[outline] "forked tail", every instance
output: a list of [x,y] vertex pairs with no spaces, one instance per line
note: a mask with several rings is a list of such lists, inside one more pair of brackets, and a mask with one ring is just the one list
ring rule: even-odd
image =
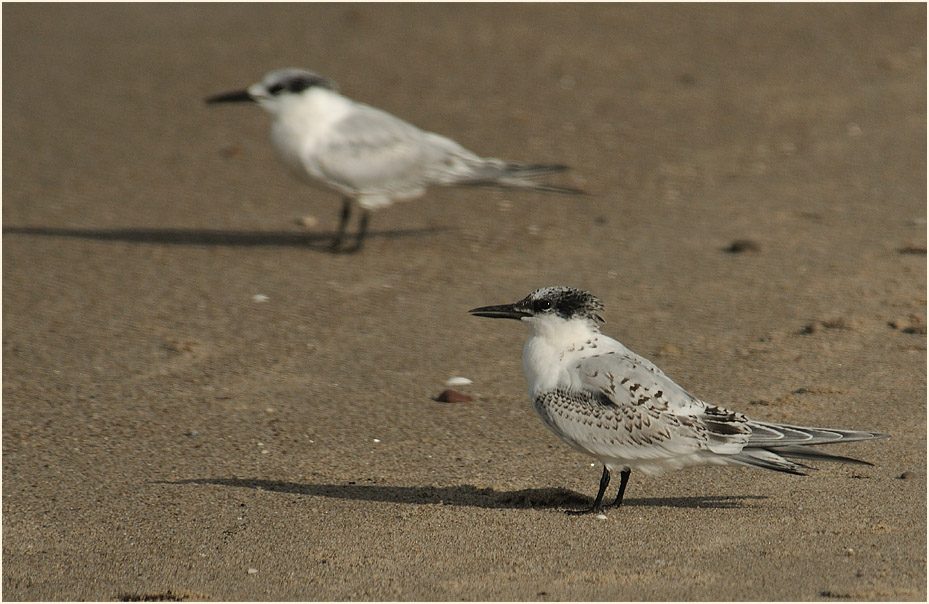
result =
[[851,430],[829,429],[750,421],[752,432],[748,443],[741,453],[733,456],[734,460],[742,464],[795,474],[805,474],[800,469],[810,469],[808,466],[785,459],[817,460],[872,465],[869,462],[822,451],[811,446],[884,438],[889,438],[888,434]]

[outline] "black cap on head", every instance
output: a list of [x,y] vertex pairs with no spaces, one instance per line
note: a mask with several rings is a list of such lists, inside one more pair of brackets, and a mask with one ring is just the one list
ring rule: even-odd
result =
[[509,305],[491,306],[473,309],[469,312],[477,316],[492,318],[507,318],[518,319],[553,314],[567,320],[577,318],[582,318],[597,322],[604,322],[597,312],[604,309],[602,302],[590,293],[580,289],[563,286],[554,286],[537,289],[520,301]]

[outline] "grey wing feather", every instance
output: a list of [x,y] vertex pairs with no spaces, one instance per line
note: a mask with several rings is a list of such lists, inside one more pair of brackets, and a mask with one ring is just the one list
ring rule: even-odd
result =
[[362,192],[385,193],[395,192],[400,193],[420,189],[436,181],[437,167],[457,163],[452,158],[461,155],[468,156],[469,152],[453,141],[418,129],[414,126],[387,113],[365,105],[360,106],[338,125],[332,140],[319,154],[318,163],[328,179],[345,184]]
[[580,377],[582,388],[601,392],[619,405],[637,405],[650,404],[665,407],[674,413],[698,414],[704,411],[707,405],[674,382],[660,369],[648,360],[626,349],[611,351],[585,358],[576,365],[577,373]]
[[431,184],[456,185],[487,185],[538,190],[555,193],[571,194],[584,193],[578,189],[535,182],[533,178],[567,169],[563,165],[530,164],[480,157],[452,140],[434,133],[424,131],[392,115],[370,106],[357,103],[355,111],[337,125],[333,142],[320,153],[319,166],[329,180],[347,185],[363,192],[382,193],[418,191]]

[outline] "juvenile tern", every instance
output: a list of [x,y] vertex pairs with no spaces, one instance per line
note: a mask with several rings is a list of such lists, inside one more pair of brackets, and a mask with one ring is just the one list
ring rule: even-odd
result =
[[429,185],[485,185],[565,194],[583,193],[577,189],[536,182],[536,177],[568,169],[562,165],[520,163],[478,156],[450,139],[418,128],[390,114],[340,95],[334,82],[314,72],[296,68],[274,70],[247,89],[211,96],[206,99],[206,103],[255,102],[271,115],[271,142],[280,160],[299,178],[312,183],[320,183],[344,195],[339,227],[332,248],[341,247],[352,210],[353,199],[363,209],[353,250],[359,249],[366,233],[371,210],[389,206],[395,201],[412,199],[421,196]]
[[632,352],[621,343],[600,333],[602,302],[587,291],[566,287],[548,287],[536,290],[517,303],[471,309],[469,313],[480,317],[517,319],[526,323],[532,333],[524,346],[522,360],[532,405],[548,428],[572,447],[599,460],[604,467],[596,499],[588,512],[599,512],[613,470],[620,470],[621,481],[614,506],[621,505],[631,469],[652,475],[696,465],[743,465],[802,475],[802,469],[809,467],[786,458],[871,464],[821,451],[810,446],[888,437],[876,432],[808,427],[752,420],[741,413],[706,403],[687,392],[648,360]]

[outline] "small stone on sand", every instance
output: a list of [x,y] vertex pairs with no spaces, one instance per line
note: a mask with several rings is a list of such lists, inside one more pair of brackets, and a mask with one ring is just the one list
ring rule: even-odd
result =
[[438,402],[449,403],[454,403],[471,402],[473,399],[469,396],[453,390],[447,389],[433,399]]

